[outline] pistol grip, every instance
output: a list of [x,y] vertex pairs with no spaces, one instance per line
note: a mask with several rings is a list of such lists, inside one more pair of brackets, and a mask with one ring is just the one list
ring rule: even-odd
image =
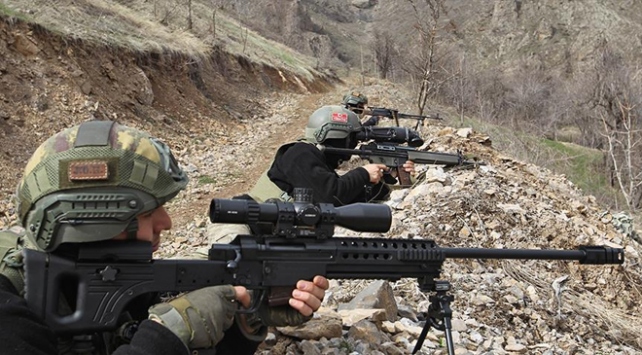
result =
[[398,167],[397,170],[397,175],[399,182],[401,186],[411,186],[412,184],[410,174],[403,169],[403,167]]
[[280,306],[289,304],[289,300],[292,296],[292,292],[294,289],[294,287],[284,286],[279,286],[277,287],[271,287],[269,291],[268,298],[268,305],[271,307],[276,306]]

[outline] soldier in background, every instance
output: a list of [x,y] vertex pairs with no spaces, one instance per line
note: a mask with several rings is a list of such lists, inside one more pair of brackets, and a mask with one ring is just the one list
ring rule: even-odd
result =
[[365,112],[368,102],[367,96],[357,91],[352,91],[343,97],[342,104],[344,107],[358,115],[360,119],[364,119]]
[[[329,203],[339,206],[360,202],[375,202],[387,199],[391,188],[387,185],[398,183],[394,175],[383,173],[389,169],[383,164],[366,164],[350,170],[340,175],[336,170],[341,163],[350,159],[351,155],[326,153],[323,149],[324,146],[353,149],[357,146],[356,134],[362,128],[358,115],[342,106],[324,106],[316,110],[309,118],[304,137],[294,142],[287,143],[278,148],[271,166],[264,172],[248,194],[235,197],[241,199],[252,199],[258,202],[263,202],[274,199],[288,202],[292,201],[293,188],[308,188],[312,190],[314,203]],[[208,229],[208,239],[210,243],[228,243],[236,234],[258,234],[262,231],[252,231],[248,225],[228,224],[209,224]],[[415,171],[413,162],[409,161],[404,164],[404,169],[411,174]]]
[[[126,239],[150,242],[154,251],[159,247],[161,233],[172,228],[172,220],[163,206],[187,186],[188,178],[178,165],[168,146],[145,133],[110,121],[90,121],[63,131],[46,140],[35,152],[27,164],[17,190],[19,220],[26,229],[26,236],[34,247],[47,252],[73,255],[79,244],[110,240],[116,243]],[[0,343],[5,354],[191,354],[193,349],[215,348],[217,354],[253,354],[267,332],[267,326],[297,325],[308,319],[320,305],[329,284],[326,278],[318,276],[313,281],[299,281],[288,306],[277,308],[262,305],[257,314],[243,315],[236,312],[238,306],[249,307],[252,295],[245,288],[226,285],[207,287],[187,293],[167,303],[162,303],[156,294],[143,295],[130,302],[121,318],[127,322],[135,322],[133,335],[116,331],[85,336],[57,336],[28,306],[24,298],[24,270],[21,250],[26,244],[22,231],[14,228],[0,233]],[[73,299],[75,284],[61,298],[61,308],[70,310],[77,300]]]
[[342,103],[344,107],[353,112],[356,113],[361,121],[361,126],[381,126],[386,127],[395,126],[393,120],[388,118],[374,115],[370,115],[367,119],[364,118],[372,112],[367,108],[368,102],[367,96],[357,91],[353,91],[348,94],[344,95]]

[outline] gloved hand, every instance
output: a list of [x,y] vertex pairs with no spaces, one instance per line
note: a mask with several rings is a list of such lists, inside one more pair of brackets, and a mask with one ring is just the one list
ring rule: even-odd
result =
[[[241,332],[248,340],[259,342],[263,341],[267,333],[267,327],[272,326],[278,327],[287,326],[294,326],[301,325],[313,317],[311,316],[305,316],[289,305],[277,306],[269,306],[266,298],[261,304],[256,312],[250,313],[237,313],[236,317],[236,321]],[[252,291],[248,291],[252,299],[258,297],[258,293]]]
[[289,304],[281,306],[274,306],[270,307],[267,303],[267,298],[259,308],[257,312],[264,326],[270,326],[278,327],[289,326],[295,326],[300,325],[311,319],[313,315],[306,316],[302,314],[297,310],[291,307]]
[[210,348],[215,346],[223,337],[225,331],[233,324],[235,312],[237,308],[235,289],[230,285],[209,287],[190,292],[167,303],[160,303],[153,306],[149,309],[149,318],[162,324],[173,332],[190,348]]
[[[266,326],[293,326],[300,325],[311,319],[313,312],[318,310],[325,295],[325,291],[329,288],[329,282],[324,276],[316,276],[312,282],[303,280],[297,282],[296,288],[292,293],[289,300],[289,305],[269,307],[267,303],[267,299],[261,304],[257,312],[250,314],[237,314],[237,321],[241,329],[247,336],[253,334],[260,336],[266,332]],[[251,297],[248,295],[238,299],[245,308],[249,307]],[[250,291],[244,291],[243,294],[250,293]],[[259,296],[256,294],[251,294],[252,297]]]

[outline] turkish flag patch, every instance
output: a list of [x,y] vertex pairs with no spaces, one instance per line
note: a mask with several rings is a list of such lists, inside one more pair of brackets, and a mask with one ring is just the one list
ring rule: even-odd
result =
[[332,113],[332,121],[336,122],[340,122],[345,123],[348,121],[348,115],[345,113],[338,113],[334,112],[336,113]]

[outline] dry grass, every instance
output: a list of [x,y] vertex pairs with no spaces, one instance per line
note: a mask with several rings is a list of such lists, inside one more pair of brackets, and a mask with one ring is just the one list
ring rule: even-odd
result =
[[109,46],[126,48],[135,52],[154,52],[158,53],[175,52],[187,55],[191,57],[202,57],[207,55],[209,48],[200,40],[193,35],[185,31],[171,31],[161,25],[145,14],[137,12],[129,8],[112,1],[90,0],[63,3],[56,1],[18,0],[4,0],[6,6],[23,15],[31,22],[36,23],[56,33],[73,38]]
[[[580,314],[595,323],[587,323],[594,327],[602,328],[615,342],[620,343],[628,344],[632,346],[641,346],[642,342],[639,338],[639,330],[642,323],[642,318],[639,314],[635,314],[625,311],[606,302],[601,298],[590,292],[579,292],[571,288],[564,288],[562,294],[562,303],[564,308],[572,309],[573,314]],[[536,287],[544,293],[551,291],[551,284],[544,279],[543,275],[535,275],[531,270],[513,263],[503,262],[503,269],[514,279],[523,281]],[[638,285],[632,282],[633,287],[637,290]],[[639,297],[639,290],[637,294]]]
[[214,26],[212,1],[204,0],[192,0],[192,28],[188,29],[188,10],[185,1],[169,0],[156,0],[152,1],[134,0],[129,1],[99,0],[60,1],[48,0],[3,0],[3,4],[0,8],[0,14],[10,17],[16,17],[42,26],[63,36],[113,47],[118,47],[141,53],[179,54],[194,58],[208,58],[214,45],[223,47],[228,53],[245,56],[250,61],[288,70],[308,79],[312,79],[314,59],[304,56],[285,46],[265,38],[217,10],[215,31]]

